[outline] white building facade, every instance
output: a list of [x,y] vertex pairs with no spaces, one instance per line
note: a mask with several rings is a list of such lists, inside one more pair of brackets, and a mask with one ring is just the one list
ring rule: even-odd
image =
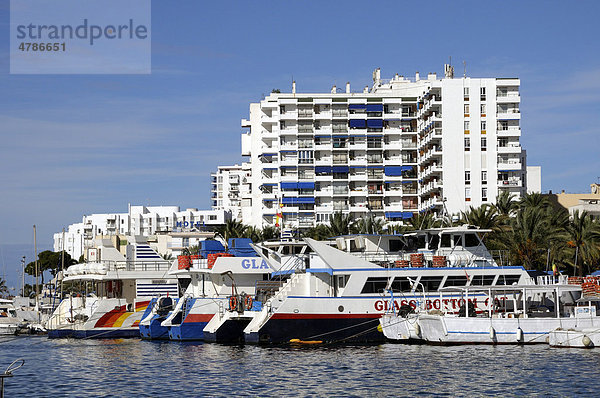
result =
[[351,92],[349,82],[341,92],[334,86],[330,93],[296,93],[294,82],[291,93],[273,93],[260,102],[250,104],[250,118],[242,121],[242,126],[250,129],[242,135],[242,155],[249,157],[250,174],[248,192],[242,196],[243,203],[251,210],[242,217],[245,223],[259,227],[280,224],[283,228],[302,229],[327,221],[334,212],[340,211],[358,218],[370,215],[394,222],[410,219],[416,212],[454,213],[494,201],[499,192],[506,190],[518,196],[524,194],[527,188],[526,153],[521,147],[519,78],[454,78],[452,68],[446,65],[446,78],[438,79],[434,73],[421,80],[418,74],[410,80],[397,75],[389,81],[381,81],[379,68],[373,73],[373,86],[356,93]]
[[127,236],[140,236],[149,237],[159,235],[169,235],[168,243],[164,243],[165,247],[175,244],[178,249],[184,243],[178,244],[182,233],[195,232],[223,224],[232,217],[230,212],[223,210],[199,210],[194,208],[182,210],[177,206],[129,206],[128,213],[110,213],[85,215],[82,222],[69,225],[63,232],[54,233],[54,251],[61,251],[64,243],[64,249],[72,258],[77,259],[86,252],[88,248],[94,247],[97,237],[118,235]]
[[[249,217],[251,185],[251,167],[247,162],[241,165],[227,166],[219,166],[217,172],[211,174],[211,201],[213,210],[224,210],[230,212],[233,220],[242,221]],[[249,214],[244,214],[245,210]]]

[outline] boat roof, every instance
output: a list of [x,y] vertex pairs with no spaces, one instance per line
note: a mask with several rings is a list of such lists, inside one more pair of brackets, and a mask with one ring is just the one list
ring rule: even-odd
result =
[[343,235],[335,236],[328,239],[360,237],[361,236],[370,237],[394,237],[413,236],[425,233],[440,233],[438,232],[448,233],[471,232],[488,233],[492,232],[492,229],[485,229],[479,228],[475,226],[465,224],[460,226],[452,227],[447,227],[433,228],[410,231],[404,233],[394,234],[371,234],[363,233]]

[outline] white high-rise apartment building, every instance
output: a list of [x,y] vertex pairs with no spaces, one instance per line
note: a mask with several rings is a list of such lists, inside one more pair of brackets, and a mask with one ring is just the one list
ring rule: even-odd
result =
[[219,166],[217,172],[211,174],[211,198],[213,210],[224,210],[230,212],[233,219],[240,221],[244,220],[244,211],[249,211],[246,215],[246,220],[249,216],[250,204],[250,183],[251,170],[248,162],[241,165],[227,166]]
[[260,102],[250,104],[250,120],[242,120],[242,126],[251,129],[242,135],[242,156],[249,156],[250,184],[248,194],[242,197],[251,210],[244,219],[245,223],[257,226],[274,225],[278,222],[285,228],[306,228],[328,220],[334,212],[349,213],[356,218],[367,216],[382,217],[389,221],[402,221],[410,218],[417,212],[454,213],[494,201],[500,191],[507,190],[519,197],[527,191],[526,153],[521,147],[519,78],[454,78],[452,67],[446,65],[445,78],[439,79],[431,73],[424,80],[417,74],[413,81],[397,75],[389,81],[381,81],[379,68],[373,74],[373,87],[352,93],[348,82],[344,91],[333,87],[330,93],[297,93],[294,82],[291,93],[273,93]]

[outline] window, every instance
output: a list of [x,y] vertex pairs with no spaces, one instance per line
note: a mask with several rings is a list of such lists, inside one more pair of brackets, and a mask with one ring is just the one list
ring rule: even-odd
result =
[[469,115],[470,112],[469,111],[470,109],[469,104],[465,104],[464,107],[464,113],[465,115]]
[[481,140],[481,149],[482,151],[486,151],[487,149],[487,139],[486,137],[482,137]]
[[521,275],[500,275],[497,280],[496,285],[510,285],[517,284],[520,279]]
[[470,201],[471,199],[471,190],[468,186],[466,189],[465,187],[465,199],[466,201]]
[[407,277],[396,277],[393,282],[391,286],[391,289],[395,292],[411,292],[412,288],[412,284],[409,281]]
[[507,147],[508,145],[508,138],[504,137],[502,137],[498,139],[498,146],[501,147]]
[[465,276],[448,276],[445,282],[444,283],[444,287],[453,286],[465,286],[467,283],[467,277]]
[[505,131],[508,130],[508,121],[500,121],[499,124],[499,130]]
[[469,99],[469,89],[468,87],[464,87],[464,98],[467,102]]
[[485,87],[481,87],[480,90],[480,97],[481,101],[485,101],[486,99],[486,89]]
[[[437,291],[442,281],[443,277],[444,276],[422,276],[420,280],[419,279],[420,284],[422,284],[426,292],[428,292]],[[416,290],[420,290],[421,286],[419,285],[418,285]]]
[[486,121],[481,121],[481,130],[482,132],[486,131]]
[[472,233],[469,233],[465,234],[465,247],[475,247],[479,246],[480,242],[476,234]]
[[472,277],[470,286],[479,286],[492,285],[495,275],[476,275]]
[[481,104],[480,109],[481,107],[481,115],[484,116],[485,116],[486,112],[486,104]]
[[440,247],[443,248],[450,248],[451,246],[451,236],[448,234],[442,234],[441,239]]
[[482,171],[481,174],[482,184],[487,184],[487,171]]
[[286,125],[285,121],[281,120],[280,123],[280,128],[281,130],[285,130],[286,129]]
[[471,180],[471,175],[470,171],[465,171],[465,184],[470,184]]
[[483,188],[482,189],[482,201],[487,201],[487,193],[488,189],[485,187]]
[[469,131],[470,129],[470,122],[468,121],[464,121],[464,129],[465,131]]
[[465,151],[470,151],[470,139],[469,137],[465,137],[464,139],[464,143]]
[[369,277],[365,283],[361,292],[361,294],[376,293],[382,293],[386,287],[388,283],[388,278],[384,277]]

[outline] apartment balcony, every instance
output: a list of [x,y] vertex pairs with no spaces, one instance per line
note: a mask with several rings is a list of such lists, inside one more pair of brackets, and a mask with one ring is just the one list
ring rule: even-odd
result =
[[315,212],[332,212],[333,210],[333,205],[331,204],[320,204],[322,205],[315,206]]
[[510,109],[506,110],[498,110],[497,115],[497,119],[500,120],[519,120],[521,119],[521,115],[519,110],[517,109]]
[[274,124],[278,124],[279,122],[279,118],[272,116],[262,115],[261,118],[261,123],[265,125]]
[[313,118],[313,112],[311,111],[305,111],[299,110],[298,113],[298,117],[299,119],[306,118]]
[[279,118],[282,120],[294,120],[298,118],[298,112],[296,111],[287,111],[285,112],[280,114]]
[[298,148],[297,144],[299,144],[295,141],[293,142],[284,142],[280,143],[279,148],[279,150],[297,150]]
[[366,188],[363,188],[359,189],[349,190],[349,196],[354,197],[366,197],[368,193]]
[[349,160],[348,164],[351,166],[365,166],[367,163],[367,158],[365,157],[356,157],[358,158],[350,159]]
[[318,166],[328,166],[332,165],[332,161],[333,161],[331,157],[329,157],[325,158],[315,159],[315,165]]
[[365,142],[361,143],[353,143],[355,144],[350,143],[347,147],[351,150],[366,150],[367,148],[367,143]]
[[352,212],[361,213],[365,213],[369,211],[366,203],[362,203],[360,204],[352,204],[349,206],[349,210]]
[[348,196],[349,191],[345,186],[345,189],[333,189],[332,192],[332,196]]
[[348,111],[344,110],[333,110],[331,114],[332,118],[347,118],[349,114],[348,115]]
[[520,93],[517,91],[509,91],[505,92],[499,91],[497,92],[496,101],[498,103],[516,103],[520,102]]
[[349,180],[352,181],[366,181],[367,179],[367,175],[366,173],[363,173],[359,174],[349,174]]
[[522,147],[518,144],[514,144],[510,143],[506,146],[498,146],[496,151],[500,154],[514,154],[521,153]]
[[[285,136],[294,136],[298,134],[298,128],[296,127],[287,127],[287,128],[279,130],[279,135]],[[275,134],[276,138],[278,135],[276,134]]]
[[315,144],[314,149],[317,150],[324,151],[322,150],[331,151],[332,149],[332,143],[330,142],[324,142],[326,143],[320,142],[322,143]]
[[384,149],[389,150],[402,150],[404,147],[403,143],[399,141],[391,141],[389,142],[384,144]]
[[327,111],[323,111],[315,112],[313,114],[313,118],[316,119],[331,119],[332,115],[332,114],[331,110]]
[[511,126],[506,129],[498,129],[497,132],[497,136],[500,137],[520,137],[521,135],[521,128],[517,126]]
[[516,171],[522,169],[522,166],[521,162],[517,159],[498,159],[498,163],[497,166],[499,171],[502,170]]
[[522,182],[520,178],[516,177],[512,177],[507,180],[499,180],[498,182],[498,186],[501,187],[520,187],[522,186]]
[[315,175],[315,181],[327,181],[325,182],[333,181],[333,175],[329,174],[325,175]]
[[349,210],[349,205],[347,205],[333,204],[332,207],[333,211],[337,212],[338,211],[345,211]]
[[298,159],[296,158],[284,158],[280,160],[280,166],[296,166],[298,163]]
[[330,189],[324,189],[316,191],[315,192],[315,196],[320,197],[328,197],[332,196],[332,190]]

